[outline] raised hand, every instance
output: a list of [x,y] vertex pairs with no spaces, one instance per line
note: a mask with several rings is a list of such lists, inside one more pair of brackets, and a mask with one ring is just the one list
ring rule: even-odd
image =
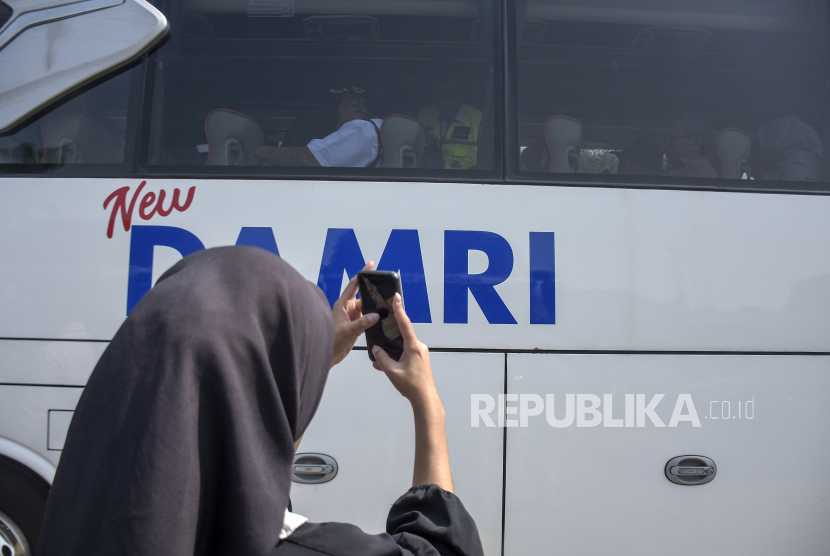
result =
[[453,486],[447,446],[445,424],[445,413],[433,379],[428,348],[417,339],[410,320],[404,310],[400,296],[396,294],[392,307],[403,339],[404,349],[400,361],[395,361],[379,345],[372,348],[376,360],[374,367],[384,372],[397,390],[408,399],[413,409],[416,443],[412,486],[435,484],[447,491],[452,492]]
[[396,389],[412,403],[437,394],[432,374],[428,347],[420,342],[416,336],[411,322],[404,310],[400,296],[396,293],[391,305],[403,340],[404,349],[400,361],[396,361],[392,358],[379,346],[373,347],[373,354],[377,360],[374,364],[376,369],[385,372]]
[[[333,307],[334,333],[334,341],[331,366],[338,364],[350,353],[358,337],[367,329],[379,321],[379,317],[375,312],[367,315],[362,315],[362,302],[356,298],[359,289],[357,279],[357,275],[349,281],[340,297],[335,303]],[[369,262],[363,270],[372,270],[375,262]]]

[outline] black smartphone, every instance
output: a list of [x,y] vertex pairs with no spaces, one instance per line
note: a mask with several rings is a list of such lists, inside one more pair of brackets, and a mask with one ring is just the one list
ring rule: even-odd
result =
[[358,281],[363,314],[377,313],[381,319],[366,331],[367,348],[370,360],[375,361],[372,351],[373,347],[377,345],[384,349],[388,355],[397,361],[401,358],[403,351],[403,340],[392,309],[392,303],[395,293],[402,295],[402,291],[400,277],[397,272],[364,270],[358,273]]

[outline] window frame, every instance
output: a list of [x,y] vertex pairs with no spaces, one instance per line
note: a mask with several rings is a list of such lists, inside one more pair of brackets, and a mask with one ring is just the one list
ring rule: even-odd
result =
[[[446,183],[475,183],[504,184],[506,153],[504,142],[504,79],[503,0],[490,0],[493,33],[490,56],[492,61],[493,89],[493,110],[491,119],[493,130],[493,168],[489,170],[450,170],[375,168],[274,167],[272,172],[266,166],[234,167],[181,165],[149,165],[149,155],[154,89],[157,69],[160,59],[159,48],[154,49],[146,60],[146,77],[143,90],[142,113],[151,116],[142,119],[141,124],[137,170],[140,178],[231,179],[285,181],[309,180],[328,181],[405,182]],[[171,36],[178,31],[181,21],[181,2],[165,0],[155,6],[166,15],[171,25]],[[178,44],[174,43],[172,51],[165,53],[165,58],[179,54]],[[483,110],[487,119],[486,106]]]
[[126,110],[125,114],[126,122],[123,159],[121,163],[96,164],[90,163],[69,164],[49,163],[20,163],[0,164],[0,176],[17,177],[24,177],[36,175],[45,175],[57,177],[111,177],[115,178],[132,177],[136,172],[136,152],[138,137],[138,123],[141,117],[145,54],[132,62],[96,79],[70,94],[43,108],[3,136],[11,136],[31,125],[35,124],[42,118],[60,108],[73,99],[101,85],[126,73],[132,72],[127,89]]
[[[169,17],[172,31],[157,45],[139,59],[83,87],[73,97],[138,66],[142,66],[130,82],[125,139],[124,163],[120,164],[10,164],[0,165],[0,177],[27,177],[35,175],[62,177],[209,179],[284,181],[312,180],[333,181],[456,183],[472,183],[537,186],[727,192],[797,195],[830,195],[830,182],[785,182],[712,178],[703,182],[697,179],[654,176],[627,176],[588,174],[520,174],[519,166],[518,33],[516,3],[510,0],[495,0],[491,2],[493,24],[492,51],[494,168],[489,171],[451,171],[432,173],[428,170],[343,168],[329,169],[294,167],[282,167],[279,172],[263,172],[264,167],[210,167],[209,171],[195,171],[201,166],[148,166],[155,73],[159,50],[169,43],[181,20],[181,2],[170,0],[157,0],[150,2]],[[17,129],[21,129],[50,111],[59,108],[68,98],[47,107]],[[830,18],[815,25],[827,28],[830,42]],[[830,55],[826,59],[827,73],[830,77]]]

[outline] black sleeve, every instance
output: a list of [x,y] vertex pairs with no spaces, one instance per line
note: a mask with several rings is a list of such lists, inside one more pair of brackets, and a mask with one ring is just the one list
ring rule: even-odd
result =
[[273,549],[269,556],[484,556],[476,525],[458,498],[435,485],[426,485],[412,488],[395,502],[390,511],[387,523],[387,533],[369,535],[353,525],[340,523],[305,523]]
[[285,540],[281,541],[271,552],[268,556],[414,556],[397,544],[394,539],[385,533],[374,535],[368,534],[352,524],[332,523],[307,523],[301,526]]
[[390,510],[387,522],[387,533],[393,537],[399,546],[411,552],[416,556],[438,553],[442,556],[483,556],[483,550],[476,524],[464,507],[460,499],[452,493],[447,492],[435,485],[424,485],[412,488],[397,500]]

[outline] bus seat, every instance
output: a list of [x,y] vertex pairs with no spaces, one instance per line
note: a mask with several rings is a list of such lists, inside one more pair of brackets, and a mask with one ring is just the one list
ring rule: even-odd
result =
[[254,161],[250,160],[252,151],[265,144],[265,133],[257,121],[243,114],[225,109],[215,109],[207,116],[205,122],[205,132],[208,143],[208,154],[207,165],[221,165],[228,166],[251,165]]
[[749,179],[751,176],[751,170],[749,161],[752,143],[750,135],[742,130],[728,128],[721,131],[718,135],[716,141],[716,147],[722,170],[722,177],[728,179]]
[[391,168],[417,168],[421,166],[423,152],[426,140],[425,130],[420,121],[411,117],[397,114],[393,114],[384,119],[380,129],[384,155],[382,167]]
[[577,173],[579,169],[579,160],[583,135],[583,125],[581,121],[567,116],[558,115],[550,117],[545,125],[545,138],[550,156],[549,173]]
[[53,112],[44,117],[41,123],[44,148],[41,163],[68,164],[93,163],[95,164],[122,163],[124,146],[109,129],[79,111],[70,109],[61,109]]

